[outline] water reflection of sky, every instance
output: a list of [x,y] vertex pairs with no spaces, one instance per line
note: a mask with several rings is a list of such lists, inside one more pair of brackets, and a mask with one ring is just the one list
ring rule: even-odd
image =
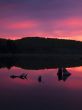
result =
[[[47,109],[48,110],[52,109],[60,110],[62,106],[62,109],[67,109],[65,110],[73,109],[77,110],[77,106],[78,107],[82,108],[81,101],[82,103],[82,98],[81,100],[82,94],[82,67],[67,68],[67,69],[71,74],[71,75],[66,81],[60,80],[62,81],[58,81],[57,75],[58,69],[53,69],[35,70],[25,70],[20,68],[14,67],[13,67],[9,70],[6,68],[4,68],[0,69],[0,99],[1,107],[3,110],[7,108],[9,108],[9,110],[12,106],[12,110],[17,109],[23,110],[21,109],[27,110],[27,108],[30,110],[34,109],[38,110],[39,109],[43,110]],[[14,79],[10,78],[10,75],[14,74],[15,75],[19,75],[23,73],[28,73],[27,79],[23,79],[17,78]],[[40,76],[42,77],[42,81],[40,82],[38,81],[38,77]]]
[[[81,89],[82,73],[82,67],[78,67],[68,68],[67,69],[71,74],[71,76],[65,81],[58,81],[57,75],[58,69],[50,69],[34,70],[25,70],[20,68],[14,67],[13,66],[10,70],[6,68],[4,68],[0,69],[0,75],[1,79],[0,81],[2,82],[0,86],[3,84],[4,85],[6,84],[8,86],[10,85],[11,87],[13,83],[15,85],[16,83],[16,87],[18,85],[22,86],[22,85],[26,86],[24,85],[28,86],[26,85],[31,86],[35,86],[39,84],[38,79],[39,76],[43,77],[42,78],[42,82],[41,82],[42,84],[40,85],[47,85],[48,87],[50,86],[54,88],[56,85],[57,87],[62,85],[62,87],[67,88],[78,89],[76,88]],[[10,75],[18,75],[22,74],[23,73],[29,74],[27,76],[27,80],[25,79],[23,80],[19,78],[12,79],[11,80]]]

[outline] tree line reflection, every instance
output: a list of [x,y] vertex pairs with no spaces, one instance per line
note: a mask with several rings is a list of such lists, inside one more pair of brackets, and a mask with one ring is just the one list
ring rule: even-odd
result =
[[[62,81],[66,81],[71,74],[66,68],[58,68],[57,74],[58,80],[59,81],[64,80]],[[11,75],[10,74],[10,78],[14,79],[17,78],[24,80],[28,80],[28,74],[24,73],[23,73],[19,75],[13,75],[15,74]],[[42,81],[42,76],[40,74],[37,79],[40,84]]]

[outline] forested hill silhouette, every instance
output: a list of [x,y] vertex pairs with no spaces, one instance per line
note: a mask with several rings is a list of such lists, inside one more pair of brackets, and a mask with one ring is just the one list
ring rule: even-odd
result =
[[29,54],[27,53],[33,53],[31,54],[36,53],[34,54],[39,53],[45,53],[49,54],[47,53],[51,54],[55,53],[56,54],[81,54],[82,52],[82,42],[78,41],[71,40],[57,39],[48,38],[34,37],[26,37],[28,38],[24,38],[16,40],[12,40],[0,39],[0,53],[25,53]]

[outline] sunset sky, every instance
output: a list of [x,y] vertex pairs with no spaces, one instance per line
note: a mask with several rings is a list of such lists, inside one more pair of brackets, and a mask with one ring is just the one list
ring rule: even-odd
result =
[[78,40],[82,41],[82,0],[0,0],[0,37],[3,38],[18,39],[24,37],[30,37],[37,36],[44,37],[70,39]]

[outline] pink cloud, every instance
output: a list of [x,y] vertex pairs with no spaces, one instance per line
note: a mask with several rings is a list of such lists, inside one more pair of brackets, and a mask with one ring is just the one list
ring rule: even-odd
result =
[[26,29],[32,28],[36,26],[36,23],[33,21],[25,21],[23,22],[19,22],[10,24],[8,27],[8,28],[15,29],[25,29],[28,28]]
[[50,21],[41,21],[28,19],[26,20],[20,20],[20,18],[18,22],[16,19],[16,21],[12,19],[11,21],[10,19],[10,21],[6,19],[7,20],[3,19],[0,19],[0,37],[7,38],[16,39],[29,36],[29,37],[32,36],[30,37],[37,36],[44,37],[57,38],[68,39],[81,40],[82,42],[82,19],[80,18],[75,18],[71,17],[73,18],[70,17],[70,18],[58,20]]
[[4,23],[4,26],[2,26],[8,29],[14,29],[12,30],[16,29],[14,30],[19,29],[19,30],[22,29],[30,29],[38,26],[39,25],[37,21],[34,21],[29,20],[25,21],[19,21],[13,22],[11,21],[7,23]]
[[63,28],[66,29],[64,28],[71,29],[77,29],[75,28],[79,29],[77,28],[82,28],[82,19],[80,18],[70,18],[72,17],[65,19],[61,19],[52,21],[52,24],[54,28],[56,25],[56,28]]

